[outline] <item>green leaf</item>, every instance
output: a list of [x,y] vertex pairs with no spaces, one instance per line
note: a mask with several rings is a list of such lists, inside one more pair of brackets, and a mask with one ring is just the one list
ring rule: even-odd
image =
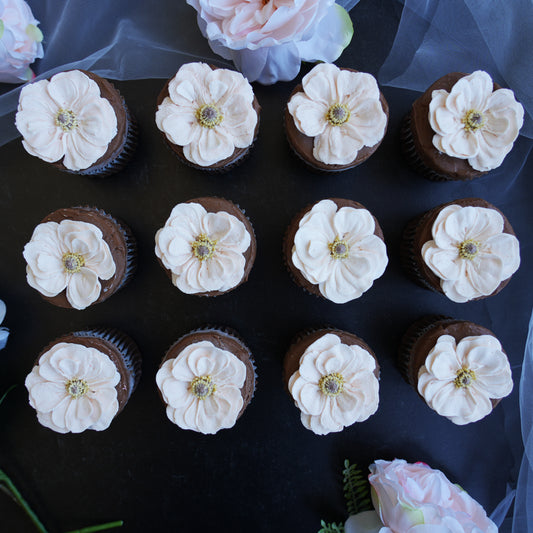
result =
[[334,523],[328,524],[323,520],[321,520],[321,529],[317,532],[320,533],[344,533],[345,531],[344,526],[341,522],[340,524]]
[[37,42],[42,42],[43,38],[43,35],[40,29],[36,26],[32,24],[29,24],[26,28],[25,32],[31,39]]
[[370,487],[368,481],[356,464],[350,465],[349,461],[345,459],[343,474],[344,494],[349,515],[354,515],[364,511],[373,510],[370,494]]

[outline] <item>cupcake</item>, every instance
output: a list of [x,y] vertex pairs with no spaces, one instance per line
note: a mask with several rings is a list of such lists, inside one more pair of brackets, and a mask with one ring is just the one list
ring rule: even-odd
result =
[[405,118],[401,133],[403,150],[412,167],[426,178],[439,181],[452,180],[471,180],[499,167],[511,149],[523,123],[524,111],[522,105],[515,100],[513,92],[494,83],[489,74],[483,71],[477,71],[471,74],[457,73],[448,74],[438,80],[414,103],[410,112]]
[[110,82],[88,71],[73,70],[56,74],[48,80],[37,81],[23,87],[20,94],[18,109],[16,116],[16,125],[23,138],[22,143],[27,152],[51,164],[60,170],[71,173],[99,177],[104,177],[117,172],[122,169],[132,155],[136,145],[137,131],[135,123],[121,95]]
[[213,196],[193,199],[176,205],[173,209],[163,228],[159,229],[155,237],[155,254],[175,286],[184,293],[200,296],[217,296],[229,292],[247,280],[256,257],[256,241],[252,225],[241,209],[230,201]]
[[365,420],[377,411],[379,400],[379,365],[374,354],[367,344],[358,337],[345,331],[330,328],[317,330],[301,335],[290,347],[284,359],[284,382],[290,394],[301,413],[301,420],[304,427],[319,435],[342,431],[346,427]]
[[479,198],[467,198],[453,201],[435,208],[408,223],[403,236],[402,261],[406,272],[420,285],[443,294],[453,301],[461,303],[479,299],[494,295],[503,289],[520,265],[519,243],[510,224],[504,215],[495,206]]
[[358,298],[371,287],[374,281],[384,273],[388,260],[382,231],[376,219],[360,204],[352,200],[334,198],[322,200],[307,208],[293,219],[287,230],[283,245],[285,262],[295,282],[309,292],[336,303],[345,303]]
[[403,376],[409,384],[415,388],[430,408],[459,426],[480,420],[489,414],[501,399],[509,395],[513,387],[510,365],[507,357],[499,341],[491,331],[474,323],[441,316],[426,316],[414,323],[406,332],[401,342],[399,350],[399,365]]
[[137,347],[133,341],[123,333],[113,329],[92,329],[67,334],[54,341],[43,350],[25,381],[29,396],[29,403],[37,412],[38,421],[44,426],[60,433],[79,433],[89,429],[100,431],[107,429],[117,414],[121,412],[138,384],[141,373],[141,358]]
[[216,434],[219,430],[233,427],[250,402],[254,394],[256,379],[254,366],[250,351],[236,334],[225,329],[215,328],[195,330],[184,336],[172,345],[165,355],[156,375],[156,381],[170,421],[182,428],[205,434]]
[[129,228],[102,210],[89,207],[61,208],[48,215],[36,227],[30,240],[24,247],[23,255],[27,264],[26,272],[28,284],[41,293],[44,299],[57,306],[82,310],[93,304],[103,302],[128,282],[133,275],[136,264],[136,244]]
[[195,168],[210,171],[227,171],[236,164],[241,162],[250,149],[258,133],[260,108],[251,86],[243,75],[235,71],[216,68],[203,63],[189,63],[183,65],[172,79],[168,81],[159,96],[157,102],[156,123],[167,144],[183,163]]
[[288,142],[295,153],[309,166],[319,171],[336,172],[355,167],[370,157],[377,149],[385,135],[388,119],[388,105],[372,75],[349,69],[341,69],[332,64],[323,63],[316,66],[303,78],[302,83],[293,90],[285,111],[285,128]]

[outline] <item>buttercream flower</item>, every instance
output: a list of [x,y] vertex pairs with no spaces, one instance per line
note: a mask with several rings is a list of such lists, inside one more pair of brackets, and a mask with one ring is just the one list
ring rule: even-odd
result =
[[47,162],[55,162],[61,160],[67,169],[75,171],[88,168],[106,153],[109,144],[117,133],[117,118],[112,106],[108,100],[101,97],[98,85],[81,71],[75,70],[56,74],[49,80],[43,80],[26,85],[21,91],[15,125],[23,137],[23,146],[30,154],[38,157]]
[[41,356],[38,363],[27,377],[25,383],[29,393],[30,404],[37,412],[38,419],[41,424],[59,433],[79,433],[88,429],[100,431],[107,428],[118,411],[119,406],[116,387],[120,380],[120,375],[115,365],[107,355],[96,349],[77,344],[61,342],[55,345]]
[[494,209],[469,206],[450,205],[441,210],[432,227],[433,240],[426,242],[421,251],[424,262],[440,278],[442,291],[454,302],[466,302],[479,297],[491,295],[503,281],[509,278],[518,268],[520,264],[519,240],[513,235],[503,232],[504,222],[500,213]]
[[355,160],[359,151],[366,146],[372,147],[382,140],[387,123],[387,116],[383,110],[380,100],[380,92],[375,78],[371,74],[340,69],[333,64],[321,64],[314,67],[302,80],[303,91],[293,95],[288,104],[288,109],[299,131],[305,135],[314,138],[313,155],[317,160],[327,164],[345,165]]
[[433,137],[433,145],[441,152],[460,159],[467,159],[472,168],[479,171],[488,171],[498,167],[511,149],[523,123],[524,111],[522,105],[515,100],[513,92],[508,89],[499,89],[493,92],[493,82],[489,74],[483,71],[477,71],[456,82],[449,93],[444,90],[433,91],[429,109],[429,121],[432,129],[436,133]]
[[156,124],[171,143],[183,147],[183,154],[187,160],[202,167],[208,167],[231,156],[237,148],[247,148],[252,144],[258,119],[257,113],[253,107],[254,95],[251,86],[240,73],[225,69],[212,69],[209,65],[202,63],[190,63],[182,66],[168,85],[168,95],[159,106],[156,115]]
[[159,230],[156,235],[155,253],[167,269],[171,271],[173,284],[184,293],[191,294],[215,291],[225,292],[235,287],[242,281],[245,270],[246,260],[243,254],[250,247],[251,237],[244,224],[236,217],[224,211],[208,212],[201,204],[192,202],[178,204],[173,209],[164,227]]
[[364,421],[377,411],[379,400],[379,383],[374,373],[376,369],[375,359],[368,351],[357,345],[344,344],[336,334],[327,333],[311,344],[301,356],[298,369],[289,379],[288,386],[295,403],[300,410],[302,425],[320,435],[341,431],[346,427],[356,422]]
[[457,343],[451,335],[442,335],[429,353],[424,364],[420,369],[418,375],[418,391],[429,406],[439,414],[446,417],[456,424],[462,425],[480,420],[490,413],[493,408],[492,400],[500,399],[511,393],[513,384],[509,361],[502,349],[500,342],[494,336],[484,335],[466,337]]
[[34,17],[28,4],[23,0],[0,0],[0,82],[13,83],[19,83],[31,80],[35,76],[29,66],[35,59],[43,57],[43,48],[41,43],[43,39],[42,31],[36,26],[40,23]]
[[[7,342],[7,340],[9,335],[9,331],[8,329],[4,327],[0,327],[0,349],[4,348]],[[2,324],[6,314],[6,307],[5,303],[1,300],[0,301],[0,324]]]
[[301,218],[298,229],[295,235],[291,258],[295,266],[309,282],[318,286],[321,294],[326,298],[336,303],[344,303],[359,297],[372,286],[374,280],[378,278],[384,273],[388,261],[384,241],[375,234],[376,225],[373,217],[367,209],[348,207],[338,208],[333,200],[322,200]]
[[353,27],[348,13],[332,0],[247,0],[243,1],[231,0],[186,0],[198,12],[198,24],[214,52],[227,59],[231,59],[250,81],[258,81],[265,84],[271,84],[281,80],[292,80],[299,72],[301,61],[320,61],[331,62],[337,59],[351,40],[353,33]]
[[201,341],[189,345],[181,351],[177,357],[165,361],[157,373],[156,381],[167,407],[167,415],[169,419],[183,429],[189,429],[206,434],[213,434],[221,429],[233,427],[244,404],[240,390],[243,386],[246,378],[246,366],[238,357],[226,350],[216,347],[209,341]]
[[26,274],[29,285],[48,297],[56,296],[66,289],[66,297],[70,305],[76,309],[84,309],[99,298],[101,290],[100,279],[105,280],[109,279],[115,274],[116,268],[109,246],[103,237],[102,231],[95,225],[80,221],[64,220],[59,223],[55,222],[40,223],[35,229],[30,242],[25,245],[23,254],[27,264]]

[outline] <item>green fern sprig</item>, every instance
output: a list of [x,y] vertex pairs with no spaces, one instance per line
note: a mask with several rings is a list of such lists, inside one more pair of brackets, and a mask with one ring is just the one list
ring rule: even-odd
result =
[[344,462],[343,478],[344,490],[344,494],[349,515],[353,515],[364,511],[373,510],[370,494],[370,489],[368,480],[363,474],[356,464],[351,465],[347,458]]
[[320,533],[344,533],[345,531],[343,523],[339,524],[334,523],[328,524],[323,520],[321,520],[321,529],[317,532]]

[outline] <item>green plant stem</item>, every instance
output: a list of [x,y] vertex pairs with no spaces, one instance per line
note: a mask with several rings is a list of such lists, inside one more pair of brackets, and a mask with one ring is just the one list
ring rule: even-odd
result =
[[15,384],[11,386],[10,386],[2,396],[0,399],[0,404],[2,403],[9,392],[14,389],[17,385]]
[[85,528],[73,530],[66,533],[89,533],[106,530],[123,526],[123,521],[121,520],[119,521],[109,522],[109,523],[98,525],[85,527]]
[[17,502],[23,509],[28,516],[36,527],[41,533],[48,533],[46,529],[37,516],[32,510],[21,494],[15,486],[11,480],[4,471],[0,469],[0,483],[4,483],[14,497]]

